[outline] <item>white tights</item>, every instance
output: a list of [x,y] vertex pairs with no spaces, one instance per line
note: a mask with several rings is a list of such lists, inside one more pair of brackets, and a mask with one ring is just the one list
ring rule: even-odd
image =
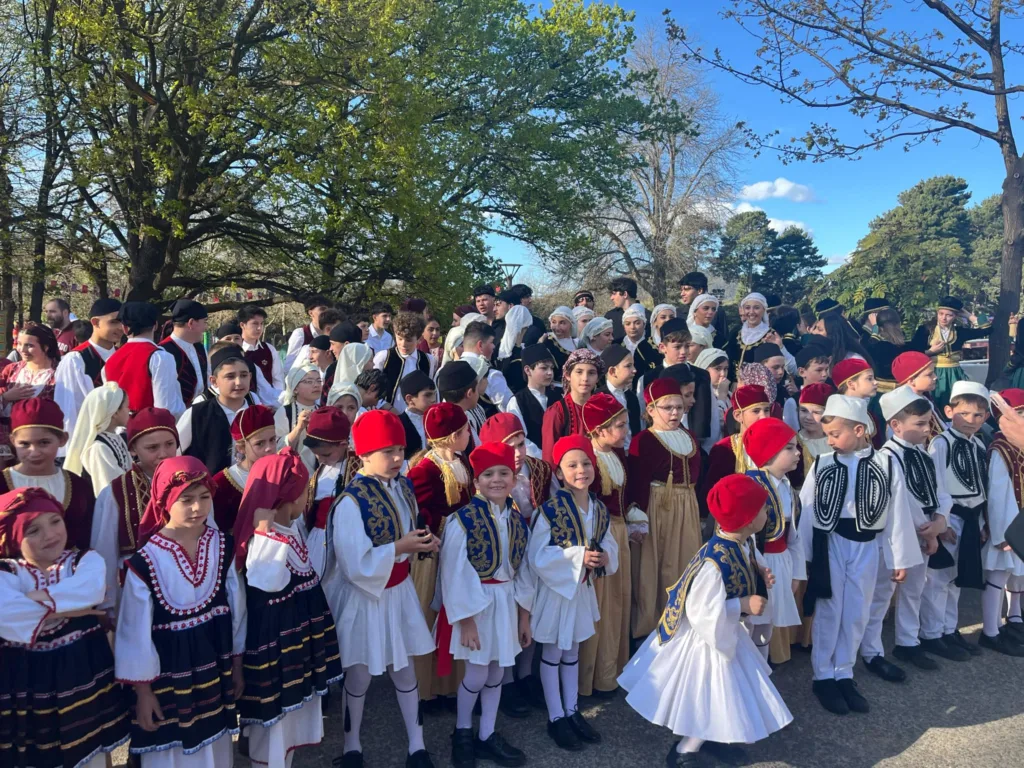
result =
[[495,660],[488,665],[482,665],[466,662],[465,673],[457,693],[457,720],[456,727],[460,729],[471,728],[473,711],[478,695],[481,703],[481,713],[478,737],[482,740],[489,738],[494,730],[501,692],[501,687],[504,670]]
[[579,643],[573,643],[571,649],[564,651],[558,648],[556,644],[550,643],[543,646],[541,657],[540,676],[550,721],[573,715],[577,711],[579,674],[578,666],[579,654]]
[[[365,698],[372,678],[366,665],[357,664],[345,669],[344,687],[345,719],[344,749],[346,753],[351,751],[362,752],[360,737],[360,730],[365,704]],[[408,752],[412,754],[424,748],[421,717],[419,711],[419,699],[418,686],[414,667],[408,663],[403,669],[396,671],[389,665],[388,671],[396,690],[396,694],[405,725],[409,743]]]
[[1020,623],[1023,619],[1021,605],[1021,592],[1007,588],[1007,619],[1008,623]]
[[676,744],[676,752],[680,754],[693,753],[697,753],[701,748],[704,742],[704,740],[694,737],[684,737]]
[[999,634],[1004,590],[1009,576],[1008,572],[1004,570],[993,571],[985,570],[984,574],[985,584],[982,596],[983,622],[983,631],[986,636],[993,638]]

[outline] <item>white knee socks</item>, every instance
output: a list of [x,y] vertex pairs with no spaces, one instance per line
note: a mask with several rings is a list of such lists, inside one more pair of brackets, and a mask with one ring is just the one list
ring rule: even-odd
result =
[[471,728],[473,712],[477,698],[487,681],[489,672],[488,666],[467,662],[465,666],[465,672],[463,680],[459,687],[457,694],[457,717],[456,728],[461,729]]
[[545,700],[549,715],[549,721],[555,721],[565,715],[562,703],[559,680],[559,670],[562,653],[555,644],[548,644],[543,647],[540,666],[540,676]]
[[676,752],[680,754],[697,753],[703,745],[704,740],[694,737],[683,737],[676,746]]
[[500,701],[502,681],[504,671],[495,660],[490,664],[487,680],[480,695],[481,713],[478,736],[479,740],[485,740],[493,734]]
[[420,718],[418,686],[414,667],[410,663],[399,672],[389,668],[389,673],[396,690],[396,694],[407,732],[409,743],[409,755],[425,748],[423,738],[421,716]]
[[1023,621],[1021,606],[1021,592],[1007,589],[1007,619],[1008,623],[1019,623]]
[[577,712],[578,700],[579,674],[578,664],[579,656],[579,644],[574,642],[572,648],[562,653],[559,670],[560,674],[561,694],[565,716],[569,717]]
[[366,665],[355,665],[345,669],[345,675],[343,684],[345,713],[344,752],[361,752],[360,729],[365,703],[366,694],[370,684],[371,678]]
[[998,635],[1001,623],[1001,614],[1003,594],[1009,574],[1005,570],[991,571],[984,571],[985,585],[982,596],[983,622],[983,633],[990,638]]

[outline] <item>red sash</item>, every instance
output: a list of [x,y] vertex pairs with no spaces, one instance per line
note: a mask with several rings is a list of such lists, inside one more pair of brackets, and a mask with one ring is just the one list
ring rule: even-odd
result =
[[408,559],[404,561],[395,563],[393,567],[388,581],[385,588],[390,589],[399,585],[405,581],[409,576],[411,567]]
[[[437,617],[436,632],[437,657],[436,668],[438,676],[443,677],[450,675],[452,671],[452,663],[454,658],[450,650],[452,634],[452,626],[448,620],[446,610],[443,604]],[[507,583],[504,581],[493,579],[481,580],[481,583],[490,585]]]
[[764,547],[764,552],[767,554],[780,554],[786,552],[788,547],[785,536],[775,541],[766,541]]
[[334,497],[327,497],[315,502],[315,511],[314,528],[325,530],[328,517],[331,509],[335,500]]

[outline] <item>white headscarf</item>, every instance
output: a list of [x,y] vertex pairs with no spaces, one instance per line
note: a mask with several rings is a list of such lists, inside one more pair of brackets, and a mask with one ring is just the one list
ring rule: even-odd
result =
[[770,329],[767,319],[767,301],[763,294],[756,292],[752,292],[742,299],[740,303],[740,308],[744,304],[750,302],[756,302],[761,304],[765,310],[759,325],[755,327],[750,327],[745,321],[741,328],[741,339],[744,345],[750,345],[759,341]]
[[688,324],[688,329],[691,335],[693,343],[709,348],[713,346],[713,335],[710,328],[708,328],[694,324]]
[[[319,374],[319,368],[309,363],[293,366],[288,372],[285,377],[285,386],[278,399],[279,403],[283,406],[286,406],[296,402],[294,391],[297,386],[308,373],[315,372]],[[346,349],[353,344],[347,344]]]
[[577,334],[576,318],[574,314],[574,310],[565,305],[554,308],[556,309],[551,312],[548,318],[549,324],[550,324],[552,318],[559,316],[566,318],[570,323],[570,338],[576,338]]
[[602,317],[595,317],[585,325],[580,335],[580,343],[582,347],[592,349],[591,344],[592,339],[606,330],[612,328],[612,321]]
[[470,323],[478,321],[490,324],[490,322],[486,316],[479,313],[471,312],[461,318],[459,322],[459,327],[466,328]]
[[97,435],[107,430],[111,419],[122,406],[126,396],[123,390],[114,382],[107,382],[88,393],[83,402],[70,441],[67,446],[67,452],[63,467],[76,475],[81,475],[83,471],[82,457],[85,451],[96,439]]
[[671,311],[672,317],[676,317],[677,311],[674,305],[668,304],[659,304],[654,307],[651,312],[651,321],[652,325],[651,336],[653,345],[656,347],[661,343],[660,330],[654,326],[654,321],[662,311]]
[[719,300],[712,294],[704,293],[697,296],[688,308],[687,322],[688,326],[697,325],[695,318],[695,310],[705,303],[714,303],[717,308],[720,304]]
[[710,347],[700,352],[694,364],[700,368],[706,370],[720,360],[724,359],[728,360],[728,355],[722,350]]
[[476,374],[478,382],[482,379],[486,377],[490,369],[490,366],[486,358],[484,358],[478,355],[472,355],[472,356],[464,358],[464,362],[467,362],[474,370]]
[[463,344],[465,329],[459,325],[450,329],[445,339],[444,348],[441,363],[438,370],[448,363],[457,359],[454,355],[456,349]]
[[595,317],[594,311],[583,305],[581,305],[572,309],[572,314],[575,321],[577,322],[582,319],[589,320]]
[[327,405],[334,406],[343,395],[350,395],[355,399],[357,406],[361,408],[361,393],[354,383],[346,382],[338,382],[336,381],[329,391],[327,399]]
[[505,323],[505,328],[499,349],[498,360],[503,360],[510,357],[514,348],[519,342],[519,337],[523,330],[531,326],[533,319],[529,310],[521,305],[513,305],[504,317]]
[[645,309],[642,304],[635,303],[623,312],[622,319],[624,320],[628,317],[637,317],[646,323],[646,319]]
[[337,362],[334,381],[335,385],[341,382],[354,384],[355,380],[364,369],[368,362],[372,361],[374,354],[372,349],[364,343],[348,343],[342,350]]

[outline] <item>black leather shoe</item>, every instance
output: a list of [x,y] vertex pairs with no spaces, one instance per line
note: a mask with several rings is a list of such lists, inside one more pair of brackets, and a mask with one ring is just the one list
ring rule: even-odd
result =
[[945,638],[927,639],[920,639],[920,647],[926,652],[952,661],[961,662],[968,661],[971,657],[969,652],[959,646],[947,642]]
[[533,674],[521,679],[516,683],[522,693],[522,697],[531,707],[547,712],[547,707],[543,692],[543,689],[538,677]]
[[608,691],[593,689],[592,694],[593,697],[601,700],[610,700],[616,698],[621,690],[617,687]]
[[500,711],[508,717],[516,719],[527,717],[531,712],[531,708],[524,700],[519,686],[514,682],[507,685],[502,685],[499,707]]
[[583,749],[583,745],[575,731],[570,724],[568,718],[563,717],[553,721],[549,721],[547,725],[547,732],[559,748],[569,751],[579,751]]
[[353,750],[345,753],[340,757],[332,759],[332,768],[363,768],[363,756],[361,752]]
[[407,756],[406,763],[406,768],[435,768],[435,767],[428,753],[425,749],[421,749]]
[[709,741],[705,741],[699,752],[707,754],[714,758],[718,762],[726,765],[737,766],[747,763],[747,755],[746,751],[737,745]]
[[1003,627],[1001,631],[1006,631],[1010,636],[1014,640],[1019,644],[1024,644],[1024,623],[1008,621]]
[[906,678],[906,674],[904,670],[887,660],[882,656],[877,656],[869,661],[865,660],[864,665],[872,672],[884,680],[891,682],[903,682]]
[[475,744],[475,751],[478,760],[489,760],[501,766],[515,767],[526,765],[526,756],[523,751],[511,745],[497,732],[493,732],[489,738],[485,740],[476,739]]
[[678,753],[676,748],[677,742],[671,746],[665,762],[667,768],[696,768],[701,765],[701,759],[698,753]]
[[1002,631],[994,637],[989,637],[982,632],[979,638],[979,646],[1012,657],[1024,657],[1024,647],[1013,640],[1008,633]]
[[602,739],[600,735],[583,716],[578,710],[567,718],[572,729],[583,742],[592,743],[600,743]]
[[939,670],[939,664],[933,659],[928,656],[920,646],[895,646],[893,650],[893,655],[900,660],[909,663],[922,670],[931,671]]
[[845,699],[839,690],[836,680],[832,679],[813,681],[811,689],[823,707],[828,711],[837,715],[845,715],[849,713],[849,707]]
[[978,645],[967,641],[960,633],[958,629],[953,632],[942,637],[948,644],[955,645],[967,651],[972,656],[979,656],[982,652]]
[[837,685],[851,712],[865,713],[869,712],[870,707],[867,701],[859,692],[853,679],[837,680]]
[[456,728],[451,735],[452,748],[451,765],[455,768],[474,768],[476,761],[475,743],[477,742],[472,728]]

